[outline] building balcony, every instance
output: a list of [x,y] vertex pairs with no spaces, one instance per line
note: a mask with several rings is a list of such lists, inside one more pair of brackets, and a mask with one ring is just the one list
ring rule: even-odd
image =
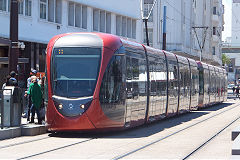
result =
[[216,25],[216,27],[219,23],[219,16],[217,14],[213,14],[212,19],[213,26],[214,25]]

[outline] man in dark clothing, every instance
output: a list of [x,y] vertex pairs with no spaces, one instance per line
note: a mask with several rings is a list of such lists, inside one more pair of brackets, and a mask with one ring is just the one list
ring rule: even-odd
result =
[[16,75],[15,71],[11,71],[10,73],[10,77],[11,77],[9,80],[9,86],[18,86],[17,80],[16,77],[17,73]]
[[236,89],[234,85],[232,89],[233,90],[233,94],[234,96],[235,89]]
[[237,86],[236,89],[236,97],[240,98],[239,97],[239,86]]

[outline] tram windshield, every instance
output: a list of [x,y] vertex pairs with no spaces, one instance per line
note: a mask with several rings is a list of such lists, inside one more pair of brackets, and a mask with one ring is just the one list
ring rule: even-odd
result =
[[70,98],[74,98],[92,96],[95,88],[98,76],[99,69],[101,56],[101,48],[79,47],[80,48],[74,47],[65,47],[63,48],[55,48],[53,52],[52,63],[51,67],[52,73],[52,84],[53,94],[57,96],[65,97]]

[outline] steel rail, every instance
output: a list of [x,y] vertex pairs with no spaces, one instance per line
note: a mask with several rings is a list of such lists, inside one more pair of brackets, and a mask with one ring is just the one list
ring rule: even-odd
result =
[[20,145],[29,143],[38,141],[50,138],[53,138],[51,137],[42,137],[44,138],[39,138],[31,140],[29,140],[17,143],[7,145],[1,146],[0,145],[0,149],[8,148],[11,147]]
[[19,160],[26,159],[38,156],[44,154],[55,151],[67,148],[68,147],[69,147],[80,144],[86,142],[96,139],[97,138],[92,138],[78,142],[63,146],[59,147],[53,149],[38,153],[27,156],[20,158],[16,159]]
[[117,156],[111,159],[114,160],[118,160],[128,156],[132,154],[148,147],[159,142],[179,133],[192,127],[197,125],[198,124],[202,123],[210,119],[222,114],[239,106],[239,104],[236,104],[234,105],[230,108],[220,112],[203,120],[190,125],[186,127],[172,133],[166,136],[159,139],[153,141],[149,143],[138,148],[123,154]]
[[198,151],[202,148],[212,140],[215,138],[222,132],[230,126],[235,122],[240,119],[240,115],[239,117],[235,119],[224,127],[218,132],[215,134],[202,144],[200,145],[190,153],[181,160],[183,160],[187,159],[192,155]]

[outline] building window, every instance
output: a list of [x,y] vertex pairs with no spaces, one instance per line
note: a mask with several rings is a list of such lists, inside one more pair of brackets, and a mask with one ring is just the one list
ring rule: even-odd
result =
[[68,25],[70,26],[74,26],[74,3],[73,2],[69,2],[68,11]]
[[[18,12],[20,15],[31,16],[31,10],[32,4],[32,0],[21,0],[23,1],[19,1],[18,4]],[[10,12],[10,8],[11,0],[0,0],[0,10],[2,11],[6,11]]]
[[[148,16],[153,5],[153,0],[144,0],[144,17],[148,17]],[[153,13],[152,11],[149,17],[148,22],[153,22]]]
[[132,24],[132,20],[129,18],[127,18],[127,37],[131,38],[132,36],[131,34],[132,30],[132,26],[131,28]]
[[131,38],[137,39],[136,38],[136,20],[122,16],[118,15],[116,17],[116,34],[120,36]]
[[8,11],[6,10],[7,8],[7,2],[10,2],[6,0],[0,0],[0,10],[3,11]]
[[93,12],[93,29],[94,31],[98,31],[102,32],[111,33],[111,13],[101,10],[97,9],[94,9]]
[[44,19],[50,22],[61,23],[62,21],[61,16],[62,18],[62,0],[40,0],[40,18],[43,19]]
[[107,13],[106,16],[106,33],[111,33],[111,13]]
[[213,27],[213,35],[216,35],[216,27]]
[[25,1],[20,1],[18,7],[18,13],[22,15],[29,16],[31,16],[32,8],[32,1],[30,0],[23,0]]
[[[23,15],[23,10],[24,2],[22,1],[20,1],[18,5],[18,14],[19,14]],[[0,1],[1,1],[2,0],[0,0]]]
[[47,11],[47,0],[40,0],[40,18],[42,19],[46,19]]
[[32,14],[31,15],[32,11],[32,0],[25,0],[25,16],[31,16]]
[[77,27],[81,27],[82,15],[82,9],[80,4],[76,4],[75,7],[75,26]]
[[95,9],[94,9],[93,12],[93,30],[95,31],[99,31],[99,13],[100,15],[99,10]]
[[106,24],[106,12],[104,11],[100,11],[100,32],[106,32],[106,26],[105,28]]
[[127,31],[126,33],[127,27],[127,21],[126,17],[122,17],[122,36],[124,37],[128,36],[126,35]]
[[217,8],[215,7],[213,7],[213,15],[216,15],[217,13]]
[[136,20],[132,20],[132,38],[136,39]]
[[[148,29],[148,33],[149,43],[151,47],[153,44],[153,29],[151,28]],[[144,28],[144,43],[147,44],[146,35],[146,31]]]
[[216,51],[215,47],[216,46],[212,47],[212,54],[215,55],[215,49]]
[[58,23],[62,23],[62,0],[55,0],[55,22]]
[[117,35],[121,36],[121,29],[122,17],[118,15],[117,17],[116,15],[116,33]]
[[69,26],[73,26],[81,28],[87,29],[87,7],[77,3],[71,2],[69,2],[68,9],[68,24]]

